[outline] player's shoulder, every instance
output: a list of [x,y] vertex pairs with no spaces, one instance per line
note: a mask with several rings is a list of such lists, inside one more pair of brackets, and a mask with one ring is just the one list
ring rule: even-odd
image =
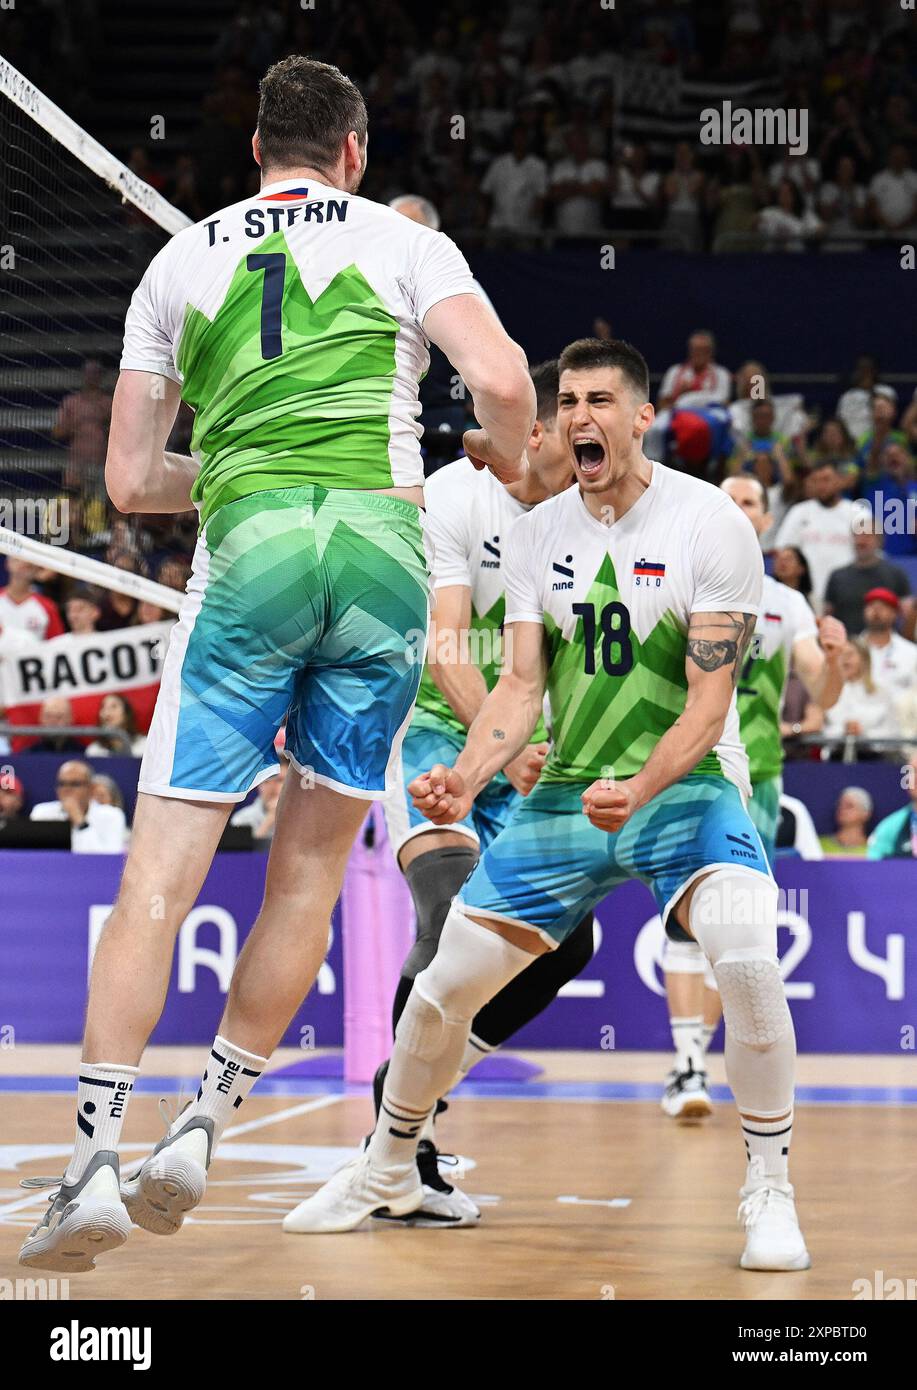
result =
[[718,528],[722,526],[742,532],[753,529],[744,514],[720,488],[707,481],[660,463],[654,463],[660,499],[666,507],[676,511],[682,517],[686,527],[696,529],[715,519]]
[[512,524],[511,533],[517,546],[536,547],[547,537],[556,538],[569,528],[580,512],[582,505],[578,489],[575,484],[560,493],[542,501],[517,517]]
[[479,483],[483,483],[485,477],[475,469],[468,458],[462,457],[440,467],[426,479],[424,484],[425,502],[428,508],[432,505],[439,507],[445,503],[452,504],[470,503],[474,500],[471,489]]

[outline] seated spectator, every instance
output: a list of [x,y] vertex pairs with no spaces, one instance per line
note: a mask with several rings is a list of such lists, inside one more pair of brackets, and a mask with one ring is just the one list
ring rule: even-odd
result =
[[824,610],[842,621],[850,636],[858,635],[865,626],[864,605],[870,591],[887,590],[901,600],[910,594],[910,583],[904,571],[883,556],[883,538],[873,522],[855,528],[853,535],[854,558],[852,564],[833,570],[826,586]]
[[766,177],[771,190],[775,192],[783,182],[789,182],[801,192],[806,207],[811,207],[819,187],[820,177],[820,167],[817,159],[784,146],[778,159],[769,166]]
[[907,447],[907,438],[903,432],[893,428],[897,413],[897,393],[893,387],[881,385],[875,388],[872,396],[870,429],[857,442],[856,464],[865,478],[876,476],[880,470],[880,456],[886,444],[893,441]]
[[798,253],[805,251],[807,244],[813,241],[823,233],[822,223],[814,212],[806,208],[803,195],[796,183],[788,179],[782,179],[773,196],[773,201],[757,214],[756,225],[761,237],[761,249],[767,252],[781,251]]
[[543,209],[547,186],[547,168],[544,161],[531,152],[529,132],[521,123],[513,128],[511,150],[495,159],[490,165],[481,183],[481,191],[490,198],[491,209],[488,225],[493,229],[527,236],[540,231],[543,221]]
[[171,556],[164,559],[159,566],[156,575],[156,582],[168,588],[184,593],[191,574],[191,567],[185,559],[179,556]]
[[743,435],[750,434],[752,427],[751,412],[756,402],[766,398],[772,402],[775,413],[775,429],[787,439],[798,458],[804,459],[805,441],[810,425],[803,397],[800,393],[775,394],[772,389],[768,372],[762,363],[750,359],[734,373],[735,399],[728,407],[735,431]]
[[253,838],[270,840],[274,832],[276,811],[285,778],[288,772],[289,762],[282,756],[277,775],[267,779],[259,784],[255,799],[249,804],[233,814],[230,819],[231,826],[251,826]]
[[605,161],[590,155],[585,131],[574,129],[567,136],[568,155],[554,163],[550,171],[550,185],[548,196],[554,207],[554,225],[557,232],[569,237],[585,237],[598,231],[605,223],[604,207],[610,184],[610,171]]
[[111,776],[94,772],[91,783],[91,800],[103,806],[113,806],[124,811],[124,799],[118,784]]
[[906,144],[896,142],[889,149],[885,167],[873,176],[869,185],[869,211],[874,224],[887,234],[889,241],[896,243],[903,239],[913,238],[917,233],[917,173],[911,167],[911,156]]
[[0,770],[0,830],[12,822],[25,819],[23,812],[25,800],[25,788],[20,778],[9,769]]
[[907,805],[881,820],[869,839],[866,857],[870,860],[917,857],[917,752],[909,760],[905,770],[907,777],[906,783],[910,798]]
[[[103,600],[102,616],[98,624],[98,631],[116,630],[131,625],[138,601],[132,596],[108,590]],[[125,551],[115,553],[111,558],[105,557],[108,563],[131,574],[139,574],[143,572],[141,564],[136,557]]]
[[808,758],[811,753],[811,746],[801,741],[806,738],[821,733],[824,726],[824,711],[809,695],[803,682],[795,671],[791,671],[787,681],[780,719],[780,732],[784,745],[786,759]]
[[612,172],[612,224],[615,229],[649,231],[655,227],[659,219],[660,174],[647,168],[648,157],[646,145],[626,145]]
[[[705,174],[696,167],[696,151],[688,141],[681,141],[676,146],[673,166],[662,178],[660,200],[664,213],[662,226],[666,236],[663,244],[673,249],[692,252],[701,250],[701,212],[706,180]],[[723,399],[728,399],[728,390]]]
[[876,460],[877,473],[863,480],[860,489],[861,499],[869,505],[876,523],[882,528],[885,550],[891,556],[914,555],[917,551],[917,538],[915,534],[913,518],[917,509],[917,481],[914,476],[914,459],[907,447],[901,443],[889,440],[880,451]]
[[[71,701],[63,696],[50,696],[41,705],[38,724],[48,728],[73,726],[74,722]],[[85,745],[75,736],[69,734],[49,733],[33,745],[30,751],[59,753],[68,752],[83,752]]]
[[835,413],[845,426],[852,440],[858,440],[867,434],[873,423],[873,398],[876,389],[880,384],[877,358],[867,354],[857,357],[851,377],[851,386],[839,398]]
[[146,736],[138,734],[134,710],[126,698],[118,693],[110,693],[104,697],[100,705],[98,717],[98,724],[107,728],[123,731],[128,737],[130,741],[128,749],[121,739],[102,736],[91,742],[86,750],[87,757],[107,756],[111,754],[122,755],[141,756],[146,746],[147,740]]
[[747,251],[755,248],[758,211],[767,199],[767,185],[761,170],[757,152],[753,147],[730,144],[723,149],[717,173],[707,187],[707,208],[714,218],[712,249],[714,253]]
[[828,579],[832,571],[854,561],[853,524],[855,519],[865,508],[842,496],[845,481],[834,463],[822,462],[809,473],[810,497],[792,506],[780,526],[775,543],[776,547],[797,546],[805,555],[811,573],[813,606],[820,612]]
[[39,571],[37,566],[14,556],[6,555],[5,559],[8,581],[5,587],[0,587],[0,626],[5,631],[17,630],[24,631],[41,641],[63,634],[65,628],[59,611],[55,602],[36,591],[35,583]]
[[826,182],[819,191],[817,210],[825,229],[822,249],[837,252],[858,251],[864,248],[865,242],[856,235],[865,227],[867,219],[867,189],[858,181],[856,163],[848,154],[838,160],[834,180]]
[[730,470],[750,473],[758,478],[767,493],[767,509],[772,519],[768,529],[759,536],[761,547],[766,554],[772,550],[779,526],[789,507],[797,498],[797,483],[795,473],[789,458],[789,443],[776,431],[774,403],[769,399],[759,399],[751,403],[751,428],[745,437],[738,440],[729,464]]
[[140,600],[137,604],[131,625],[141,625],[175,620],[176,614],[146,600]]
[[[8,628],[3,625],[2,615],[0,615],[0,697],[3,690],[3,665],[4,661],[34,649],[39,645],[39,639],[27,630],[16,627]],[[9,739],[4,735],[0,735],[0,754],[7,754],[10,750]],[[5,710],[0,699],[0,719],[5,718]]]
[[854,491],[859,483],[860,473],[855,460],[855,450],[853,441],[843,421],[839,418],[830,418],[822,423],[814,444],[808,452],[808,466],[812,469],[824,463],[832,463],[845,479],[845,490]]
[[56,778],[57,801],[37,804],[32,810],[30,819],[37,821],[71,821],[71,848],[74,853],[122,853],[127,832],[124,812],[115,806],[103,805],[93,800],[91,795],[92,769],[83,761],[72,760],[62,764]]
[[867,828],[873,813],[873,799],[865,789],[853,786],[843,790],[835,806],[835,830],[833,834],[819,837],[822,848],[826,857],[862,857],[866,855],[868,835]]
[[912,688],[917,677],[917,646],[894,630],[899,614],[900,601],[896,592],[882,587],[877,587],[868,591],[864,597],[864,635],[871,657],[872,671],[877,684],[895,700]]
[[65,488],[85,488],[86,480],[94,473],[100,476],[105,463],[112,404],[112,392],[105,387],[103,367],[99,361],[89,358],[83,365],[82,384],[78,390],[65,396],[61,402],[52,425],[52,437],[68,446],[68,460],[63,479]]
[[[900,732],[891,695],[879,687],[873,676],[870,649],[864,638],[854,638],[845,646],[842,656],[842,669],[846,680],[839,698],[833,707],[825,713],[824,734],[831,738],[852,738],[856,740],[858,756],[864,760],[881,756],[883,752],[872,745],[871,740],[896,738]],[[839,756],[836,748],[830,756]]]
[[780,582],[798,591],[811,604],[812,587],[811,576],[807,560],[802,550],[795,546],[784,546],[776,549],[774,553],[774,577]]
[[102,613],[101,596],[98,589],[88,584],[81,583],[75,585],[65,603],[65,614],[69,631],[77,635],[89,635],[95,632]]
[[659,409],[664,410],[677,405],[687,408],[714,403],[728,404],[731,391],[731,377],[727,369],[714,361],[715,345],[714,334],[705,330],[698,330],[690,335],[687,346],[687,357],[684,362],[670,366],[664,375],[659,394]]

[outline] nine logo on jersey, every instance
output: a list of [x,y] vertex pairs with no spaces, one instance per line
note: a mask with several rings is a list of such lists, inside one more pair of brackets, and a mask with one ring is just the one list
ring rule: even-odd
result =
[[563,580],[555,581],[552,586],[554,591],[565,590],[573,590],[573,586],[574,572],[572,568],[568,568],[574,558],[569,553],[565,558],[566,564],[561,564],[555,561],[552,565],[552,568],[555,573],[567,577]]
[[483,541],[483,549],[495,558],[491,559],[483,558],[481,561],[481,568],[499,568],[500,564],[499,535],[494,535],[492,543],[487,541]]

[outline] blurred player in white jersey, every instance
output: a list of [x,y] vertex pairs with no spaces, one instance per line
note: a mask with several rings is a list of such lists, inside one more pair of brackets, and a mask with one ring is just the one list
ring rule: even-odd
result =
[[[803,595],[765,574],[763,582],[761,609],[736,691],[741,737],[748,753],[751,788],[749,810],[772,867],[782,785],[783,750],[780,729],[780,713],[791,666],[801,678],[811,699],[826,710],[835,704],[844,682],[839,657],[847,637],[843,625],[834,618],[817,619]],[[675,1058],[666,1082],[661,1106],[667,1115],[682,1121],[700,1120],[712,1113],[705,1061],[706,1050],[716,1031],[722,1011],[715,979],[696,942],[666,940],[663,962]],[[743,474],[726,479],[721,487],[748,517],[759,537],[771,526],[765,490],[757,478]]]

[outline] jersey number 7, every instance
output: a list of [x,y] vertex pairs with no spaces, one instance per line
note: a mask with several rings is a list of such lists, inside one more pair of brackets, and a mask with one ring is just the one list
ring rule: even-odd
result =
[[286,267],[286,255],[282,253],[252,253],[246,257],[246,267],[251,272],[263,271],[261,318],[261,354],[264,361],[279,357],[283,352],[282,333],[282,306]]
[[[572,612],[582,618],[585,650],[585,674],[593,676],[596,672],[595,645],[598,625],[602,635],[601,652],[602,666],[605,673],[614,676],[624,676],[632,669],[634,662],[632,643],[630,639],[631,629],[630,615],[624,603],[613,601],[602,607],[597,626],[595,605],[590,603],[572,604]],[[617,648],[618,656],[616,660],[612,658],[612,648]]]

